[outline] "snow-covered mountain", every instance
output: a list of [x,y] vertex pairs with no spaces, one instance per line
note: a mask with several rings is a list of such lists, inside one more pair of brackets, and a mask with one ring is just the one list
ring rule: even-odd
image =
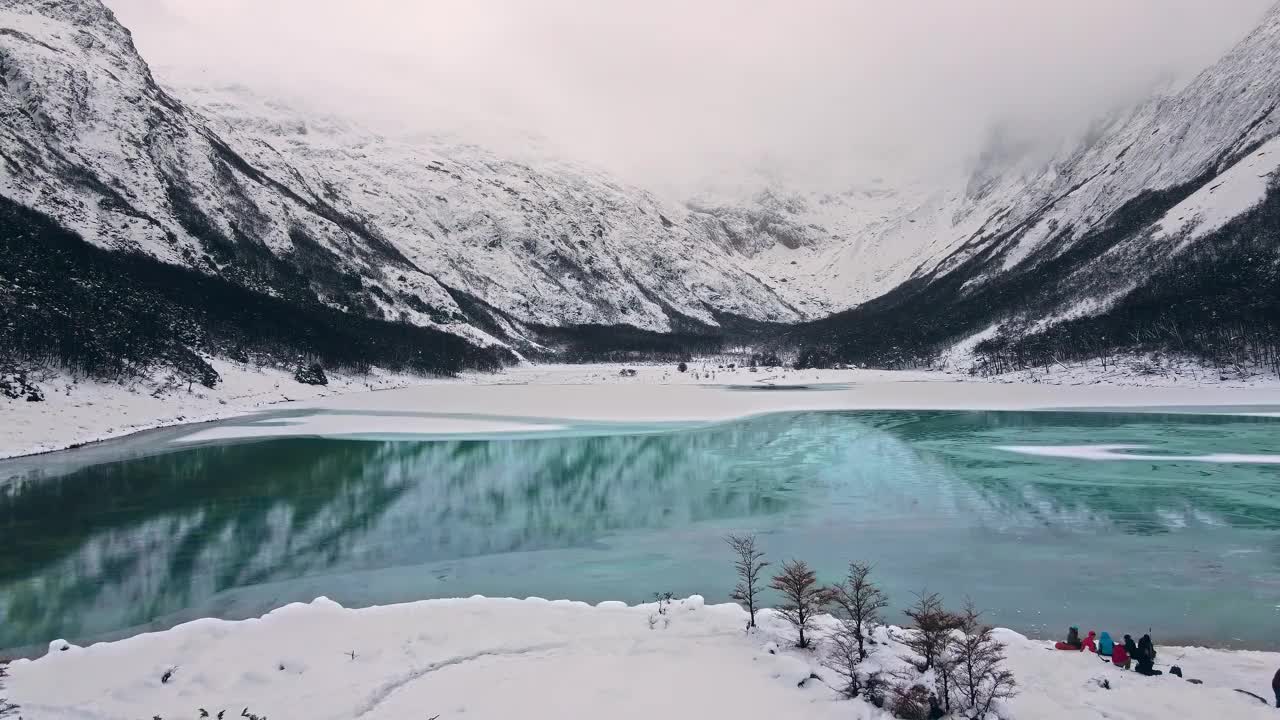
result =
[[[933,218],[932,238],[916,247],[918,263],[908,280],[880,298],[792,333],[791,341],[874,362],[925,361],[952,346],[965,358],[982,340],[1001,340],[987,349],[1035,355],[1040,362],[1079,351],[1082,339],[1095,346],[1087,351],[1149,344],[1214,355],[1231,339],[1207,336],[1221,331],[1241,335],[1237,323],[1273,351],[1280,333],[1273,316],[1280,299],[1274,268],[1280,254],[1275,232],[1276,171],[1280,166],[1280,11],[1277,5],[1258,28],[1219,61],[1180,90],[1158,97],[1096,129],[1086,141],[1047,162],[1026,167],[1010,161],[994,162],[971,176],[961,194],[947,194]],[[1235,314],[1247,304],[1249,317]]]
[[[189,267],[279,296],[312,295],[340,309],[375,317],[404,318],[423,324],[443,323],[455,307],[445,289],[361,218],[347,213],[324,193],[281,183],[244,159],[201,116],[160,88],[135,50],[129,33],[98,0],[0,0],[0,195],[42,213],[97,246],[120,252],[139,252],[170,264]],[[471,340],[485,341],[472,331]]]
[[780,345],[827,347],[834,355],[886,362],[924,356],[1005,332],[1036,333],[1060,319],[1101,314],[1263,200],[1280,159],[1280,8],[1217,65],[1185,87],[1102,125],[1087,141],[1046,162],[1016,163],[1000,152],[989,153],[977,171],[927,183],[871,183],[824,194],[767,187],[750,198],[699,198],[682,204],[618,181],[602,171],[561,162],[521,162],[454,141],[384,137],[346,121],[293,109],[240,88],[165,88],[157,83],[123,27],[99,0],[0,0],[0,196],[41,213],[99,248],[144,255],[293,302],[317,302],[353,315],[444,330],[474,342],[538,351],[559,329],[628,327],[652,333],[707,332],[745,320],[798,325],[780,335]]
[[[689,320],[713,328],[723,315],[783,323],[812,319],[883,293],[908,276],[927,231],[928,191],[873,186],[824,195],[765,190],[747,202],[681,204],[619,182],[600,171],[564,163],[525,164],[456,142],[385,138],[344,120],[292,109],[242,88],[165,88],[156,82],[125,30],[98,0],[0,0],[5,125],[0,133],[5,162],[0,193],[48,215],[102,248],[131,250],[280,293],[279,263],[299,267],[320,299],[347,310],[449,329],[479,341],[532,338],[525,326],[628,325],[661,333]],[[471,317],[485,305],[500,317]]]
[[539,325],[624,324],[657,331],[671,330],[671,317],[684,316],[714,327],[717,312],[784,323],[817,316],[826,306],[770,278],[712,217],[616,183],[604,174],[560,164],[533,168],[471,146],[393,141],[336,120],[302,115],[238,90],[192,91],[181,99],[158,85],[124,29],[98,0],[0,0],[0,111],[6,120],[0,130],[0,194],[48,215],[102,248],[134,251],[280,293],[282,264],[299,269],[320,298],[345,310],[451,329],[482,342],[488,340],[458,303],[459,293],[475,297],[519,322]]

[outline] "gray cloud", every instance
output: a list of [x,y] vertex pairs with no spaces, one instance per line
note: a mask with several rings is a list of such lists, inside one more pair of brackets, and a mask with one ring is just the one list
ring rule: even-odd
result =
[[1273,0],[1071,0],[645,0],[108,0],[164,80],[215,83],[237,82],[322,109],[355,115],[384,129],[456,132],[518,152],[536,135],[567,157],[608,167],[629,180],[682,190],[764,171],[823,184],[911,169],[954,165],[972,156],[995,123],[1045,143],[1079,131],[1099,114],[1136,101],[1160,85],[1184,81],[1229,48],[1255,24]]

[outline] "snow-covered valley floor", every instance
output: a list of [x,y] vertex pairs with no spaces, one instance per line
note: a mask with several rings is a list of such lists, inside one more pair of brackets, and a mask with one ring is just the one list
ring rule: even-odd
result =
[[[236,719],[244,710],[270,719],[445,719],[688,718],[776,719],[781,718],[886,718],[890,715],[861,700],[844,700],[831,688],[839,683],[822,661],[828,643],[820,642],[816,652],[792,649],[790,628],[775,614],[764,610],[759,631],[744,634],[746,612],[735,605],[705,606],[697,596],[674,604],[660,617],[656,606],[481,598],[442,600],[351,610],[326,600],[287,606],[258,619],[238,622],[200,620],[163,632],[79,649],[56,641],[43,659],[13,661],[1,693],[18,706],[17,715],[32,720],[114,720],[198,718],[202,710]],[[1088,653],[1062,652],[1009,631],[998,631],[1020,689],[1001,710],[1011,720],[1133,720],[1183,718],[1272,718],[1278,712],[1235,688],[1266,697],[1280,654],[1161,647],[1159,667],[1175,661],[1196,684],[1168,675],[1150,678],[1118,669]],[[875,647],[866,667],[893,669],[905,648],[892,641]]]
[[[493,374],[471,373],[447,380],[379,372],[357,377],[331,373],[327,388],[300,384],[285,370],[255,367],[219,360],[213,362],[224,380],[214,389],[164,386],[162,382],[103,383],[55,376],[41,382],[45,402],[0,399],[0,458],[52,451],[158,428],[252,415],[263,410],[286,411],[299,416],[265,431],[248,422],[205,428],[193,425],[191,441],[265,434],[470,434],[553,429],[557,421],[625,423],[714,422],[772,412],[811,410],[878,409],[1223,408],[1271,412],[1280,407],[1280,380],[1268,375],[1225,379],[1214,372],[1183,365],[1155,375],[1081,366],[983,379],[955,373],[845,370],[730,369],[712,361],[693,362],[684,374],[670,364],[524,365]],[[623,368],[635,369],[635,376],[623,376]]]

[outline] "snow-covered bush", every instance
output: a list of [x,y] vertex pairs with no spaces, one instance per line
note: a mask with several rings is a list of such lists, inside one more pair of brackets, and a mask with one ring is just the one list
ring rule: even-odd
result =
[[891,691],[889,700],[890,710],[894,716],[903,720],[930,720],[934,717],[943,717],[933,710],[938,707],[936,700],[924,684],[905,684],[894,686]]
[[[18,706],[7,701],[5,697],[0,697],[0,718],[7,717],[17,710]],[[0,662],[0,680],[7,676],[7,661]]]
[[664,629],[670,626],[671,620],[670,613],[671,607],[674,597],[674,593],[670,592],[653,593],[657,605],[656,614],[650,614],[648,618],[648,625],[651,630],[656,629],[660,623]]
[[322,367],[319,363],[312,363],[308,365],[299,365],[294,374],[295,380],[303,384],[321,386],[327,386],[328,382],[327,377]]
[[10,399],[24,398],[29,402],[39,402],[45,400],[43,391],[29,376],[25,370],[9,369],[0,369],[0,395]]

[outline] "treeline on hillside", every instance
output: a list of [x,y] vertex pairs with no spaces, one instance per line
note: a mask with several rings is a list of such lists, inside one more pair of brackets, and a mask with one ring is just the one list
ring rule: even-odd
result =
[[1154,273],[1146,282],[1102,314],[1060,322],[1036,334],[1004,333],[977,345],[978,371],[996,373],[1063,362],[1099,359],[1105,362],[1117,353],[1158,352],[1195,357],[1220,367],[1263,367],[1280,375],[1280,187],[1273,185],[1262,204],[1173,257],[1167,266]]
[[[663,306],[671,324],[671,332],[659,332],[622,325],[531,326],[527,329],[551,352],[545,354],[531,353],[535,358],[579,362],[669,362],[688,361],[695,357],[740,355],[744,362],[752,355],[752,349],[767,343],[769,337],[776,334],[781,326],[727,314],[716,314],[717,326],[707,325],[668,306]],[[781,365],[781,360],[770,364]]]
[[106,251],[61,228],[48,217],[0,197],[0,364],[52,363],[87,376],[106,379],[138,376],[157,369],[170,369],[183,379],[211,386],[220,380],[201,352],[263,362],[295,362],[300,356],[334,369],[362,371],[373,365],[393,370],[450,375],[466,368],[495,369],[512,357],[504,350],[480,348],[454,335],[427,328],[345,313],[314,300],[280,299],[219,278],[164,263],[138,253]]

